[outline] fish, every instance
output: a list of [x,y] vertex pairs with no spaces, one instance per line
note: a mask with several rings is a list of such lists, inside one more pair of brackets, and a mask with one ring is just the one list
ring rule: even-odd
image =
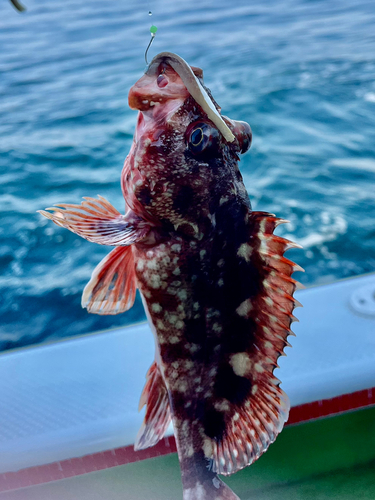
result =
[[85,198],[81,204],[59,204],[41,211],[42,216],[92,242],[115,247],[97,266],[83,292],[82,304],[89,312],[99,314],[119,314],[132,307],[138,288],[155,340],[155,359],[148,372],[140,401],[140,409],[146,406],[144,420],[135,442],[135,450],[141,450],[153,446],[163,437],[172,420],[181,471],[184,500],[232,500],[240,498],[217,476],[232,474],[256,461],[277,437],[288,417],[289,401],[273,372],[292,332],[293,310],[299,304],[292,294],[300,286],[291,274],[303,269],[283,255],[286,250],[300,246],[274,234],[275,227],[286,221],[268,212],[253,211],[238,165],[240,158],[251,147],[252,135],[250,124],[225,117],[203,80],[203,71],[172,52],[162,52],[153,58],[145,73],[129,90],[129,107],[139,112],[133,142],[121,173],[121,183],[126,209],[124,216],[104,198]]

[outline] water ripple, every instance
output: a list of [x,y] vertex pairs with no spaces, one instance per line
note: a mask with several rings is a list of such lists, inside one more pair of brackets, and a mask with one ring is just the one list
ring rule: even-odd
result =
[[[176,51],[191,63],[204,69],[206,81],[227,116],[249,121],[255,134],[252,150],[240,163],[254,209],[272,211],[292,222],[279,228],[279,233],[303,244],[304,251],[291,250],[289,254],[307,270],[301,279],[306,284],[324,282],[374,270],[375,220],[374,196],[375,154],[374,104],[375,100],[375,11],[373,1],[301,0],[240,1],[229,6],[225,0],[197,2],[157,0],[153,8],[153,22],[160,28],[151,55],[164,50]],[[89,243],[41,219],[35,211],[61,201],[78,203],[83,196],[103,195],[122,211],[124,206],[119,181],[123,161],[130,147],[137,114],[127,108],[127,91],[144,71],[143,53],[149,37],[148,3],[144,1],[106,2],[99,0],[53,2],[28,0],[28,12],[20,16],[5,2],[0,3],[0,168],[1,173],[0,276],[0,350],[133,322],[144,317],[139,297],[133,309],[121,316],[103,317],[88,314],[80,307],[80,295],[94,268],[109,250]]]

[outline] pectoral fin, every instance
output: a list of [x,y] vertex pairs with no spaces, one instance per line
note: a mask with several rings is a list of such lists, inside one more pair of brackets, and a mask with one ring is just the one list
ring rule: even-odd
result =
[[146,412],[144,421],[138,433],[134,447],[135,451],[144,449],[154,445],[163,437],[171,420],[171,416],[169,403],[168,392],[156,361],[151,366],[146,376],[147,380],[140,399],[139,410],[146,404]]
[[98,199],[86,197],[81,205],[69,204],[61,204],[39,211],[42,215],[51,220],[56,224],[67,229],[92,242],[104,245],[117,246],[122,246],[129,245],[142,240],[146,236],[150,229],[149,224],[141,219],[136,217],[134,213],[130,211],[125,216],[119,213],[107,200],[98,195]]
[[137,287],[134,266],[134,261],[131,246],[124,247],[120,246],[112,250],[98,265],[93,272],[91,279],[84,289],[82,297],[82,307],[86,308],[91,313],[106,315],[114,315],[125,311],[131,308],[134,302]]

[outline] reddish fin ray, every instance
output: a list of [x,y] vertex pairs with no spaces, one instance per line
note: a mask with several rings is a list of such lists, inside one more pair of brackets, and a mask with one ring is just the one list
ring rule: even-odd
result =
[[[264,276],[261,290],[252,301],[252,307],[247,314],[247,318],[252,318],[256,325],[254,340],[255,349],[250,348],[248,352],[238,353],[239,358],[246,359],[250,367],[248,372],[242,375],[252,380],[251,392],[245,401],[239,405],[232,403],[226,418],[226,430],[221,438],[212,440],[212,452],[213,471],[220,474],[229,475],[255,461],[270,445],[281,431],[288,417],[289,409],[289,399],[279,386],[280,382],[273,374],[279,356],[284,355],[284,348],[291,345],[287,342],[288,335],[293,334],[290,329],[291,323],[296,319],[293,315],[294,306],[301,304],[292,297],[299,284],[291,276],[294,271],[302,269],[282,255],[290,248],[299,247],[281,237],[273,235],[274,230],[282,221],[267,213],[253,212],[248,215],[251,231],[253,254],[244,254],[244,259],[252,265],[251,259],[256,256],[263,262]],[[238,364],[236,368],[239,374],[245,365]]]
[[131,308],[134,303],[137,285],[134,268],[134,261],[131,247],[123,247],[121,246],[114,249],[100,262],[93,272],[90,280],[83,291],[82,300],[82,307],[86,308],[91,313],[106,315],[114,315],[125,311]]
[[154,361],[147,373],[146,378],[147,380],[140,399],[139,410],[146,404],[146,412],[144,421],[138,433],[134,447],[135,450],[141,450],[155,445],[164,435],[171,420],[171,416],[169,403],[168,392],[158,366],[156,362]]
[[98,199],[86,197],[81,205],[67,204],[61,204],[39,211],[42,215],[51,220],[58,225],[66,228],[89,241],[103,245],[116,246],[122,246],[129,245],[143,239],[147,234],[149,230],[149,224],[143,221],[135,219],[132,213],[123,216],[106,200],[99,195]]

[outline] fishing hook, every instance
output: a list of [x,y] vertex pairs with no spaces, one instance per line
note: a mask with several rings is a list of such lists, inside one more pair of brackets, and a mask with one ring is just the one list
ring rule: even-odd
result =
[[146,65],[148,65],[147,56],[148,51],[155,37],[157,31],[157,27],[153,25],[150,28],[151,38],[149,43],[146,49],[145,54],[145,59]]

